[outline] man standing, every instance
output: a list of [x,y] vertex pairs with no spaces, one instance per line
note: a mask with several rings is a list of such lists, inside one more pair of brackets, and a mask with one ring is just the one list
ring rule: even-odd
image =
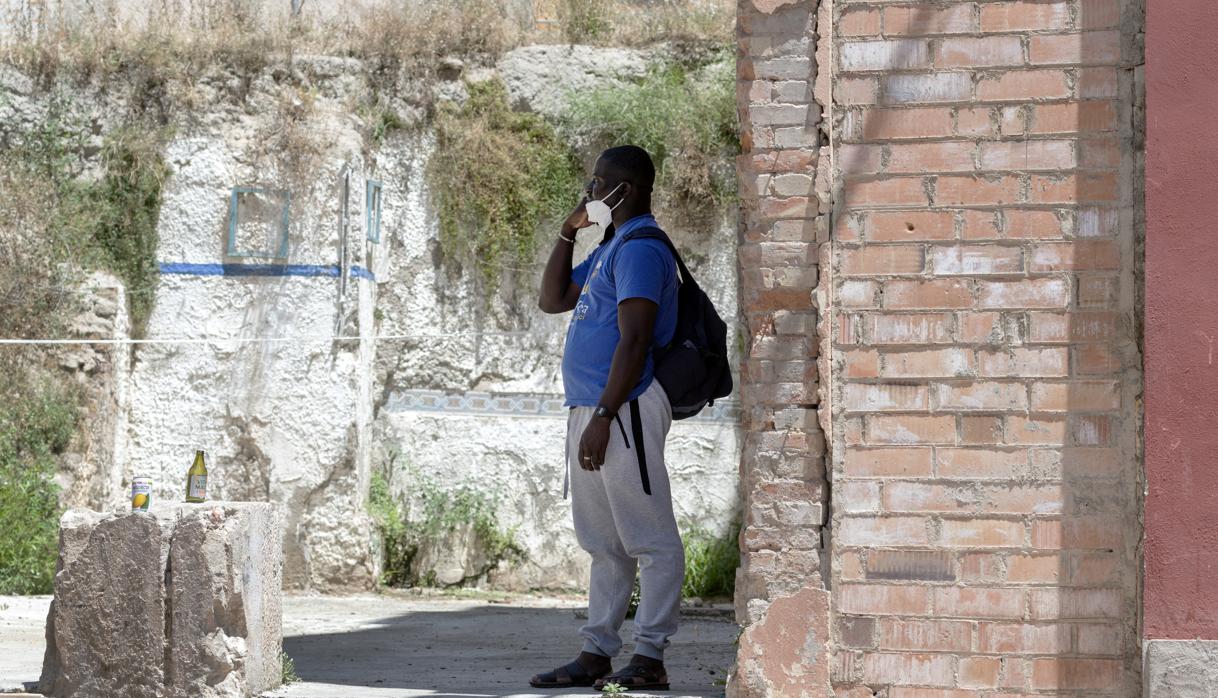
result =
[[[676,630],[684,571],[684,552],[674,517],[663,449],[672,418],[670,403],[654,374],[651,348],[669,343],[676,328],[678,277],[675,260],[664,241],[652,238],[629,239],[632,232],[658,226],[651,212],[651,193],[656,172],[647,151],[632,145],[604,150],[597,162],[585,197],[563,224],[542,278],[539,306],[547,314],[573,311],[562,364],[568,419],[566,450],[575,531],[580,544],[592,557],[588,621],[579,631],[585,642],[576,660],[530,679],[534,687],[601,686],[611,681],[633,689],[668,689],[663,660],[664,651]],[[641,599],[635,615],[634,654],[627,666],[612,674],[610,661],[622,648],[619,630],[628,610],[637,568],[640,577]],[[582,264],[572,268],[575,232],[595,222],[605,233],[600,244]]]

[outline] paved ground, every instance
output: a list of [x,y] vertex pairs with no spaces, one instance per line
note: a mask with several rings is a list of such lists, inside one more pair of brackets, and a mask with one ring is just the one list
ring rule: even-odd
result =
[[[568,661],[577,650],[578,600],[514,596],[497,599],[424,599],[401,595],[364,595],[347,597],[293,596],[285,598],[284,650],[292,657],[301,681],[266,695],[270,698],[381,698],[450,697],[454,698],[568,696],[595,696],[591,690],[567,691],[531,689],[526,681],[530,675]],[[670,653],[668,665],[673,690],[655,694],[673,698],[720,698],[725,668],[731,664],[737,627],[729,621],[685,617]],[[44,645],[43,630],[49,597],[0,597],[0,692],[22,689],[23,683],[37,681]],[[628,620],[622,636],[629,638],[631,630]]]

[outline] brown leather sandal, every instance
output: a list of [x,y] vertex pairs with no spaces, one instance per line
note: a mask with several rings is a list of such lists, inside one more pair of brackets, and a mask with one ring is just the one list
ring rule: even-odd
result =
[[584,687],[591,687],[599,679],[607,674],[609,670],[599,673],[590,673],[576,660],[548,672],[533,676],[529,682],[531,686],[539,688]]
[[596,681],[592,686],[597,690],[601,690],[607,683],[615,683],[626,689],[669,690],[669,681],[665,671],[661,668],[655,669],[638,664],[630,664],[625,667]]

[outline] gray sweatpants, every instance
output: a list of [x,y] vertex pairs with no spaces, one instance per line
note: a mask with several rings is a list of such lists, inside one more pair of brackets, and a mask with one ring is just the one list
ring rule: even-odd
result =
[[635,614],[635,653],[661,660],[670,636],[676,632],[684,571],[683,547],[673,513],[669,481],[664,462],[664,443],[671,424],[671,406],[661,386],[655,380],[638,399],[622,405],[612,427],[604,464],[599,471],[585,471],[578,463],[579,442],[595,408],[579,407],[570,409],[567,428],[567,466],[570,479],[574,525],[579,545],[592,556],[588,621],[579,631],[585,639],[583,650],[613,658],[623,648],[619,630],[627,612],[637,568],[640,576],[641,599]]

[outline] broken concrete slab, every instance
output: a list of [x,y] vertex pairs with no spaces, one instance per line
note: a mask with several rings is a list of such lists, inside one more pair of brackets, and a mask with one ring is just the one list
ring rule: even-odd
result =
[[117,695],[154,698],[247,696],[275,687],[280,681],[282,558],[282,518],[277,504],[247,502],[160,505],[153,512],[110,513],[71,509],[61,518],[60,549],[54,597],[47,619],[47,646],[38,690],[53,696],[94,696]]
[[1145,642],[1143,675],[1144,687],[1143,695],[1147,698],[1210,698],[1216,694],[1218,683],[1218,640],[1174,640],[1152,639]]

